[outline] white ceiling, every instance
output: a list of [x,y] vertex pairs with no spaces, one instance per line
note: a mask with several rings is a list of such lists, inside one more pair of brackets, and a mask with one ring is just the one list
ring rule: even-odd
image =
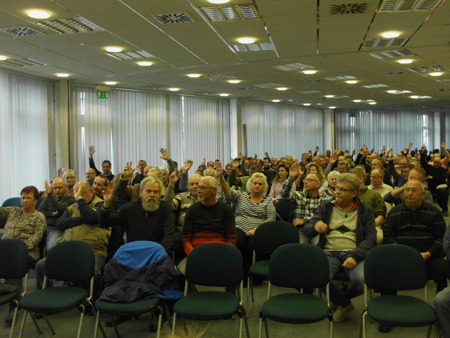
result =
[[[219,97],[219,93],[228,93],[230,98],[241,98],[269,102],[275,98],[286,104],[302,105],[306,103],[323,108],[336,105],[337,109],[367,108],[393,110],[415,109],[437,111],[450,111],[450,90],[450,77],[450,1],[440,1],[434,9],[388,13],[379,10],[387,0],[372,0],[353,2],[367,5],[363,14],[332,14],[331,7],[342,2],[326,0],[253,0],[260,18],[210,22],[198,8],[216,6],[205,0],[75,0],[0,0],[0,29],[27,27],[40,31],[43,35],[18,37],[0,30],[0,54],[14,60],[32,59],[46,65],[15,67],[0,61],[1,68],[50,79],[58,79],[55,73],[69,73],[72,82],[93,85],[113,81],[119,82],[115,87],[148,90],[141,87],[150,84],[181,88],[179,93]],[[49,20],[83,17],[101,28],[101,31],[59,34],[36,23],[43,20],[29,18],[27,12],[33,9],[47,10],[51,15]],[[107,55],[106,46],[119,46],[125,51],[145,51],[153,56],[145,59],[121,61]],[[232,47],[240,37],[253,37],[257,43],[272,45],[272,50],[252,52],[238,52]],[[381,39],[381,34],[387,31],[398,31],[402,44],[394,47],[364,47],[364,42]],[[187,13],[195,22],[176,24],[161,24],[152,15]],[[379,59],[369,54],[395,50],[407,58],[415,61],[403,66],[397,62],[402,57]],[[296,63],[310,66],[318,73],[306,76],[301,70],[285,71],[273,67]],[[242,80],[240,84],[229,84],[225,79],[213,80],[186,77],[191,73],[214,75]],[[444,66],[442,77],[430,77],[427,72],[418,73],[411,68]],[[352,76],[358,80],[357,84],[349,85],[342,80],[330,81],[325,77]],[[250,4],[252,0],[232,0],[224,6]],[[265,84],[275,84],[289,89],[281,92],[273,88],[260,88]],[[433,0],[397,0],[404,3],[427,4]],[[408,90],[409,94],[389,95],[386,90]],[[152,67],[142,67],[137,65],[137,61],[152,61]],[[361,86],[383,84],[381,88],[365,88]],[[410,99],[412,95],[432,97],[424,99]],[[348,96],[343,98],[325,98],[325,95]],[[369,107],[367,100],[374,100],[377,104]],[[385,75],[389,72],[404,72],[398,75]],[[317,91],[311,95],[298,92]],[[169,90],[160,87],[159,92]],[[355,103],[356,99],[364,102]]]

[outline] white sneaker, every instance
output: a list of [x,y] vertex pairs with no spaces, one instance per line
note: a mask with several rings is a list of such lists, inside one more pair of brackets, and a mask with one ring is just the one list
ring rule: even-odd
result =
[[335,322],[335,323],[343,321],[347,315],[349,315],[354,309],[354,307],[352,303],[350,301],[350,303],[347,307],[343,307],[338,305],[336,310],[333,313],[333,322]]

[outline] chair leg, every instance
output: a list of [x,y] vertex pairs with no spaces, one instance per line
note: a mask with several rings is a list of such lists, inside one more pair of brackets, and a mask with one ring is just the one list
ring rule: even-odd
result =
[[243,309],[243,313],[242,317],[243,317],[246,330],[247,338],[250,338],[248,323],[247,317],[245,309]]
[[15,307],[13,319],[11,328],[10,335],[9,337],[12,338],[13,336],[14,331],[16,322],[17,321],[17,317],[19,305],[16,299],[14,302],[16,305]]
[[[47,315],[45,314],[44,313],[44,318],[47,324],[47,325],[51,331],[54,336],[55,332],[49,320]],[[30,313],[33,319],[34,318],[35,318],[33,313]]]
[[115,330],[117,338],[121,338],[119,332],[115,323],[114,318],[112,314],[110,314],[111,321],[113,325],[114,330]]
[[176,325],[176,314],[174,311],[173,317],[172,330],[172,334],[174,334]]
[[161,308],[160,306],[161,312],[164,312],[166,316],[168,324],[170,325],[170,329],[172,330],[172,324],[173,324],[170,320],[170,312],[167,305],[164,303],[163,302]]
[[157,338],[160,338],[160,334],[162,321],[162,311],[159,311],[158,325],[157,330]]
[[253,275],[250,275],[250,282],[251,292],[252,298],[252,302],[254,302],[254,297],[253,282]]
[[85,312],[85,308],[82,304],[81,306],[83,310],[80,316],[80,319],[78,331],[77,338],[80,338],[82,325],[83,321],[83,319]]
[[265,326],[266,336],[266,338],[269,338],[269,333],[268,328],[267,317],[264,322]]
[[262,325],[263,319],[261,314],[260,313],[259,328],[258,338],[262,338]]
[[331,320],[329,320],[329,334],[330,338],[334,337],[333,336],[333,321]]
[[428,330],[427,337],[427,338],[431,338],[430,337],[432,329],[432,325],[430,325]]
[[366,320],[367,311],[364,311],[362,315],[361,322],[362,328],[362,332],[363,338],[366,338],[366,323],[365,318]]
[[100,315],[101,315],[100,311],[95,310],[95,309],[96,308],[92,307],[95,317],[96,317],[94,334],[94,338],[97,338],[98,334],[98,330],[100,325],[100,329],[104,338],[108,338],[107,337],[105,333],[102,325],[100,321]]
[[41,333],[42,335],[42,331],[41,331],[36,319],[34,315],[32,315],[34,314],[30,312],[31,317],[35,326],[37,329],[40,335]]

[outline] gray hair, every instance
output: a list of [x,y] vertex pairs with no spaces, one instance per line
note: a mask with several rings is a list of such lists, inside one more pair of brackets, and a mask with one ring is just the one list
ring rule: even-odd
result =
[[211,188],[215,188],[217,191],[219,187],[219,184],[217,180],[217,179],[211,176],[203,176],[197,175],[200,176],[202,180],[206,180]]
[[327,176],[327,181],[330,181],[332,177],[337,176],[341,175],[340,174],[340,172],[338,171],[331,171]]
[[68,169],[64,172],[63,177],[64,181],[67,177],[67,176],[71,175],[75,176],[76,179],[76,174],[74,170],[70,169]]
[[158,176],[159,179],[161,179],[163,175],[163,174],[160,168],[154,167],[152,168],[148,171],[148,173],[152,172],[156,172]]
[[159,167],[159,168],[162,172],[166,172],[162,175],[166,174],[170,173],[169,172],[168,168],[163,166]]
[[199,179],[203,178],[203,176],[198,174],[194,174],[190,176],[188,180],[188,184],[190,184],[192,178],[198,177]]
[[347,182],[351,184],[354,191],[357,191],[358,196],[360,192],[360,184],[359,179],[353,174],[349,173],[345,173],[338,176],[337,181],[339,183],[345,183]]
[[214,178],[217,178],[217,173],[215,169],[211,167],[209,167],[205,169],[203,173],[204,176],[208,176],[206,174],[207,171],[212,171],[214,174]]
[[251,190],[251,187],[253,180],[258,179],[262,181],[264,186],[263,192],[263,196],[266,196],[267,194],[268,186],[267,179],[265,175],[261,173],[254,173],[249,179],[247,182],[246,187],[248,192],[252,191]]
[[385,174],[383,170],[381,169],[380,169],[376,168],[378,169],[374,169],[370,172],[373,173],[377,173],[382,177],[380,178],[384,178]]
[[163,184],[158,178],[151,176],[147,176],[146,178],[141,181],[140,186],[141,190],[144,190],[145,186],[147,183],[150,184],[158,183],[159,185],[159,192],[161,193],[162,188]]

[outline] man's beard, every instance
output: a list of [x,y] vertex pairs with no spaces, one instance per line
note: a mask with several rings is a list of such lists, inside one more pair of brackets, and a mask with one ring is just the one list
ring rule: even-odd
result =
[[146,200],[142,200],[142,205],[144,210],[151,212],[154,212],[158,210],[160,206],[160,200],[158,199],[153,198],[149,198]]

